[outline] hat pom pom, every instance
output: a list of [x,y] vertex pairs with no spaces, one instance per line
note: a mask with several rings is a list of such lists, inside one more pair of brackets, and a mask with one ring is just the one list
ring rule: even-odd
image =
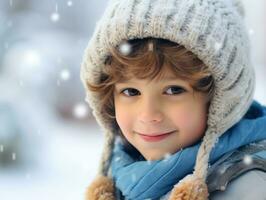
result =
[[170,195],[170,196],[169,200],[207,200],[208,198],[208,189],[206,184],[203,179],[196,177],[193,175],[188,175],[183,179],[176,185],[175,186]]
[[114,188],[113,181],[109,178],[104,176],[100,176],[96,178],[87,189],[86,196],[86,200],[115,200],[114,192]]

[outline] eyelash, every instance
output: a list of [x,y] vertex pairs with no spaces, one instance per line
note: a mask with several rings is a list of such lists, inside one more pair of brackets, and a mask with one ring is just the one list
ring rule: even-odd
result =
[[[140,93],[137,89],[133,88],[127,88],[123,89],[120,93],[121,93],[128,97],[140,95]],[[172,88],[178,89],[178,92],[175,94],[167,94],[170,95],[178,95],[183,93],[187,91],[183,88],[179,86],[170,86],[172,87],[168,87],[166,91],[167,91]],[[125,91],[129,91],[130,90],[134,90],[135,94],[136,92],[139,94],[135,95],[137,94],[133,95],[129,95],[125,94]]]

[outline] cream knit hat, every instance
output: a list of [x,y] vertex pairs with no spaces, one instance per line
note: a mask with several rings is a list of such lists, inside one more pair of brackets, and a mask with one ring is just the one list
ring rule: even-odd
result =
[[[253,97],[255,80],[253,68],[251,67],[249,51],[249,41],[243,18],[244,10],[240,2],[236,0],[110,0],[105,12],[97,25],[95,32],[90,40],[85,52],[81,69],[81,78],[86,89],[86,100],[90,105],[93,110],[93,113],[99,124],[103,127],[105,135],[105,145],[99,169],[99,174],[106,176],[108,171],[114,142],[114,133],[112,127],[112,122],[104,118],[100,111],[99,103],[99,98],[96,94],[89,91],[86,82],[99,83],[105,60],[110,53],[110,47],[116,47],[124,41],[132,39],[150,37],[166,39],[184,46],[187,49],[192,52],[209,67],[215,82],[215,88],[214,95],[209,108],[208,123],[208,129],[207,129],[198,153],[194,173],[180,182],[179,187],[175,187],[173,192],[172,199],[175,199],[174,195],[181,192],[186,193],[186,188],[190,187],[194,187],[195,180],[201,180],[200,185],[206,180],[209,156],[211,151],[219,137],[227,130],[241,119],[252,102]],[[99,199],[95,196],[100,187],[98,183],[89,189],[90,199]],[[207,195],[201,198],[197,196],[197,199],[207,199]],[[105,199],[112,199],[110,196]],[[107,188],[106,193],[110,192]]]

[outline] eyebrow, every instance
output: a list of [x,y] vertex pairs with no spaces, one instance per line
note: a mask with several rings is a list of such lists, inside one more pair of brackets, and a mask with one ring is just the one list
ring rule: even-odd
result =
[[[162,77],[164,78],[160,78],[156,81],[162,82],[167,81],[172,81],[178,79],[177,77]],[[118,83],[132,83],[130,82],[134,83],[134,81],[126,80],[128,79],[124,79],[117,82]]]
[[178,78],[176,77],[167,77],[163,78],[163,80],[176,80]]

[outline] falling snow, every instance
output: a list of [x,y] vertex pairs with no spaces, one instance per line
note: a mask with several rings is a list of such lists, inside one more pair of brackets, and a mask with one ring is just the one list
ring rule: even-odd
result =
[[[63,157],[61,153],[57,155],[56,148],[51,145],[51,143],[49,143],[49,145],[54,148],[47,148],[50,154],[50,152],[56,152],[48,155],[55,155],[59,157],[53,157],[52,161],[61,161],[57,163],[55,162],[46,162],[51,160],[49,160],[52,156],[47,157],[39,156],[42,160],[44,160],[48,167],[44,166],[41,170],[48,170],[40,173],[42,173],[49,175],[50,175],[50,171],[52,175],[57,174],[57,176],[56,177],[52,176],[47,176],[47,180],[43,180],[43,175],[41,176],[42,178],[40,178],[36,179],[36,175],[32,172],[31,173],[27,172],[23,172],[23,181],[19,182],[20,180],[18,177],[13,179],[15,184],[14,185],[18,185],[18,189],[21,184],[25,182],[25,179],[30,180],[33,189],[30,191],[28,197],[34,196],[32,191],[35,191],[36,195],[39,192],[38,196],[40,193],[41,195],[41,190],[39,191],[39,187],[35,188],[34,187],[38,185],[40,185],[37,181],[41,180],[42,182],[42,186],[46,187],[48,188],[44,188],[50,191],[54,191],[48,187],[55,188],[53,185],[50,180],[54,179],[57,181],[53,181],[54,185],[62,183],[58,181],[64,180],[62,177],[66,177],[69,179],[78,180],[77,177],[86,177],[86,179],[81,181],[80,186],[83,182],[84,181],[86,186],[88,179],[82,172],[82,170],[77,170],[80,174],[73,173],[73,177],[72,179],[72,174],[68,172],[68,171],[64,169],[67,168],[66,163],[69,161]],[[69,144],[74,144],[68,146],[73,146],[77,144],[78,147],[82,147],[80,152],[84,152],[84,149],[88,147],[89,146],[94,146],[89,148],[93,148],[96,152],[93,151],[94,160],[96,160],[99,156],[97,155],[100,155],[100,151],[98,147],[102,144],[100,139],[104,139],[103,138],[99,138],[101,134],[93,134],[94,138],[90,140],[84,139],[79,140],[79,138],[75,143],[73,139],[72,138]],[[23,52],[22,54],[24,59],[20,61],[26,61],[22,63],[26,65],[28,65],[27,70],[31,67],[35,68],[38,65],[42,64],[43,60],[40,60],[40,56],[38,52],[30,51],[25,51],[25,55]],[[54,9],[43,15],[41,16],[46,16],[47,21],[51,20],[49,24],[53,25],[60,20],[65,20],[66,16],[62,14],[59,6],[59,12],[58,9],[58,5],[56,4]],[[87,116],[88,112],[89,112],[88,107],[82,104],[76,104],[72,109],[73,115],[78,118],[82,118],[86,116]],[[58,80],[57,81],[53,80],[52,81],[55,86],[55,83],[59,86],[71,78],[71,74],[69,70],[65,69],[58,73],[57,76]],[[10,31],[18,31],[17,27],[19,23],[18,22],[19,19],[13,18],[15,19],[9,19],[7,18],[4,25],[7,30]],[[132,50],[130,44],[126,43],[122,43],[119,47],[120,52],[124,55],[129,55]],[[7,52],[15,47],[15,42],[6,37],[6,41],[10,41],[5,43],[3,39],[2,47],[5,48],[6,52]],[[17,162],[14,160],[20,160],[21,158],[20,154],[14,153],[16,152],[20,152],[14,149],[12,153],[12,151],[8,153],[8,154],[9,159],[12,159],[15,164]],[[58,141],[60,141],[58,149],[62,149],[66,146],[65,144],[68,140],[66,136],[62,135],[63,136],[58,137]],[[77,148],[72,148],[71,152],[71,154],[73,150],[73,154],[72,158],[78,159],[74,161],[76,162],[72,162],[68,165],[73,169],[75,165],[72,166],[73,163],[77,163],[79,162],[77,154],[78,155],[82,155],[81,153],[77,152],[78,153],[75,152]],[[15,10],[16,2],[17,1],[12,0],[8,0],[6,5],[14,8],[8,9],[5,10],[10,10],[15,13],[17,9],[19,11],[20,7],[19,9],[17,6]],[[16,82],[15,81],[16,86],[29,86],[27,79],[21,78],[22,77],[18,78]],[[247,155],[243,158],[243,162],[247,165],[249,165],[253,163],[252,157]],[[8,145],[4,143],[0,145],[0,156],[2,152],[6,153],[8,149]],[[38,137],[38,139],[45,137],[46,133],[44,129],[38,130],[33,132],[35,133],[33,134],[42,135],[42,137]],[[73,5],[76,6],[75,2],[69,0],[67,1],[66,1],[64,6],[69,8],[69,9],[73,8]],[[95,168],[87,165],[86,167],[84,164],[84,170],[90,171],[90,174],[92,174],[94,170],[96,173],[96,166]],[[73,184],[71,192],[76,191],[75,195],[79,195],[80,194],[79,189],[83,187],[78,186],[80,187],[78,189],[74,188],[79,184]],[[218,42],[216,44],[215,42],[213,47],[216,52],[218,52],[222,46],[222,44]],[[29,38],[33,38],[34,34],[33,36],[34,31],[29,29],[28,31],[26,26],[23,30],[28,33],[30,33],[33,35],[29,35]],[[248,32],[249,36],[253,36],[257,34],[257,29],[256,32],[252,29],[249,29]],[[6,184],[6,180],[3,179],[2,184],[3,182],[2,186],[7,185],[7,189],[2,189],[4,190],[0,192],[8,191],[8,184]],[[57,64],[61,64],[63,58],[65,61],[64,57],[62,58],[58,58],[57,60]],[[170,155],[168,153],[164,155],[164,157],[165,161],[169,159]],[[98,131],[98,127],[94,126],[93,131],[90,130],[89,132],[96,132]],[[57,165],[55,169],[52,168],[52,166],[50,170],[50,163]],[[22,192],[16,192],[19,194],[25,194],[26,190],[22,188]],[[136,174],[131,175],[133,181],[137,180],[136,179]],[[36,23],[41,26],[41,21],[38,21],[38,18],[35,19]],[[65,186],[64,184],[64,190],[69,189],[67,188],[71,185],[66,184]],[[25,21],[25,24],[30,22],[26,21],[23,17],[21,17],[22,21]],[[56,171],[58,167],[59,170],[60,169],[61,165],[62,165],[64,170],[60,170]],[[90,141],[90,145],[87,145],[87,142],[83,142],[85,141]],[[117,156],[116,161],[118,161],[122,158],[118,157]],[[67,129],[66,130],[61,132],[69,131],[70,133],[72,132]],[[7,181],[9,181],[12,179],[7,176],[8,177]],[[153,162],[148,160],[149,165]],[[81,39],[79,44],[83,44]],[[74,15],[71,11],[71,17]],[[11,174],[10,177],[14,176],[15,177],[15,175]],[[148,198],[144,200],[150,200],[152,199]],[[223,147],[219,144],[219,148]],[[48,34],[49,29],[46,29]],[[79,166],[83,166],[80,164],[76,165]],[[225,189],[225,186],[220,189]],[[93,18],[91,22],[93,25]],[[12,37],[13,33],[9,35]],[[88,132],[87,131],[85,133],[85,130],[83,135]],[[51,137],[49,134],[47,138]],[[86,138],[84,136],[80,136],[78,137],[82,137]],[[12,192],[12,190],[10,190],[10,195]],[[84,130],[80,130],[81,133]],[[120,136],[118,140],[121,140]],[[44,181],[47,181],[47,186],[46,186],[46,182]],[[25,196],[20,198],[26,198]],[[28,26],[31,27],[36,27],[34,26]],[[70,176],[71,174],[71,178],[67,177]],[[57,190],[56,192],[59,193],[57,188]],[[27,7],[24,6],[23,9]],[[49,8],[45,10],[49,10],[50,6]],[[15,199],[13,198],[8,198],[11,199]],[[59,74],[60,72],[60,76],[58,76]],[[256,144],[252,144],[250,145],[254,145]],[[89,179],[91,178],[89,175]],[[47,141],[49,141],[48,138]],[[63,191],[62,194],[64,194]],[[29,13],[28,11],[27,14]],[[33,15],[28,15],[31,16]],[[40,30],[35,30],[38,31]],[[151,47],[150,50],[152,49]],[[49,64],[51,63],[46,63]],[[25,70],[26,72],[26,67]],[[61,143],[62,140],[62,145]],[[87,151],[90,152],[92,151]],[[83,159],[84,161],[84,156]]]
[[41,60],[40,55],[37,51],[33,50],[28,50],[24,52],[24,63],[28,66],[36,66],[40,65]]
[[73,2],[72,1],[68,1],[67,4],[70,8],[73,4]]
[[170,153],[166,153],[164,156],[164,161],[168,161],[169,157],[170,159],[171,154]]
[[55,12],[51,14],[50,18],[52,22],[55,22],[59,21],[60,17],[59,13]]
[[216,42],[214,47],[216,52],[217,52],[221,49],[222,45],[222,43],[220,42]]
[[55,10],[57,14],[58,12],[58,4],[56,2],[55,6]]
[[215,143],[213,144],[217,145],[219,143],[219,139],[218,136],[215,140]]
[[69,70],[67,69],[63,69],[60,73],[60,78],[64,81],[65,81],[69,80],[71,75],[70,74]]
[[249,155],[245,155],[243,159],[243,161],[245,165],[249,165],[252,164],[253,160],[251,156]]
[[88,109],[87,105],[86,105],[83,103],[79,103],[75,105],[73,111],[73,115],[77,118],[85,118],[88,114]]
[[225,191],[226,187],[225,186],[221,186],[220,189],[221,191]]
[[221,167],[218,172],[221,174],[224,174],[227,169],[226,167]]
[[249,34],[250,36],[254,35],[254,30],[253,29],[249,29]]
[[115,162],[117,162],[121,160],[121,158],[120,157],[116,157],[115,160]]
[[16,160],[16,153],[12,153],[12,160]]
[[119,45],[119,49],[120,53],[126,56],[127,55],[129,55],[132,49],[131,50],[131,45],[129,43],[125,42]]

